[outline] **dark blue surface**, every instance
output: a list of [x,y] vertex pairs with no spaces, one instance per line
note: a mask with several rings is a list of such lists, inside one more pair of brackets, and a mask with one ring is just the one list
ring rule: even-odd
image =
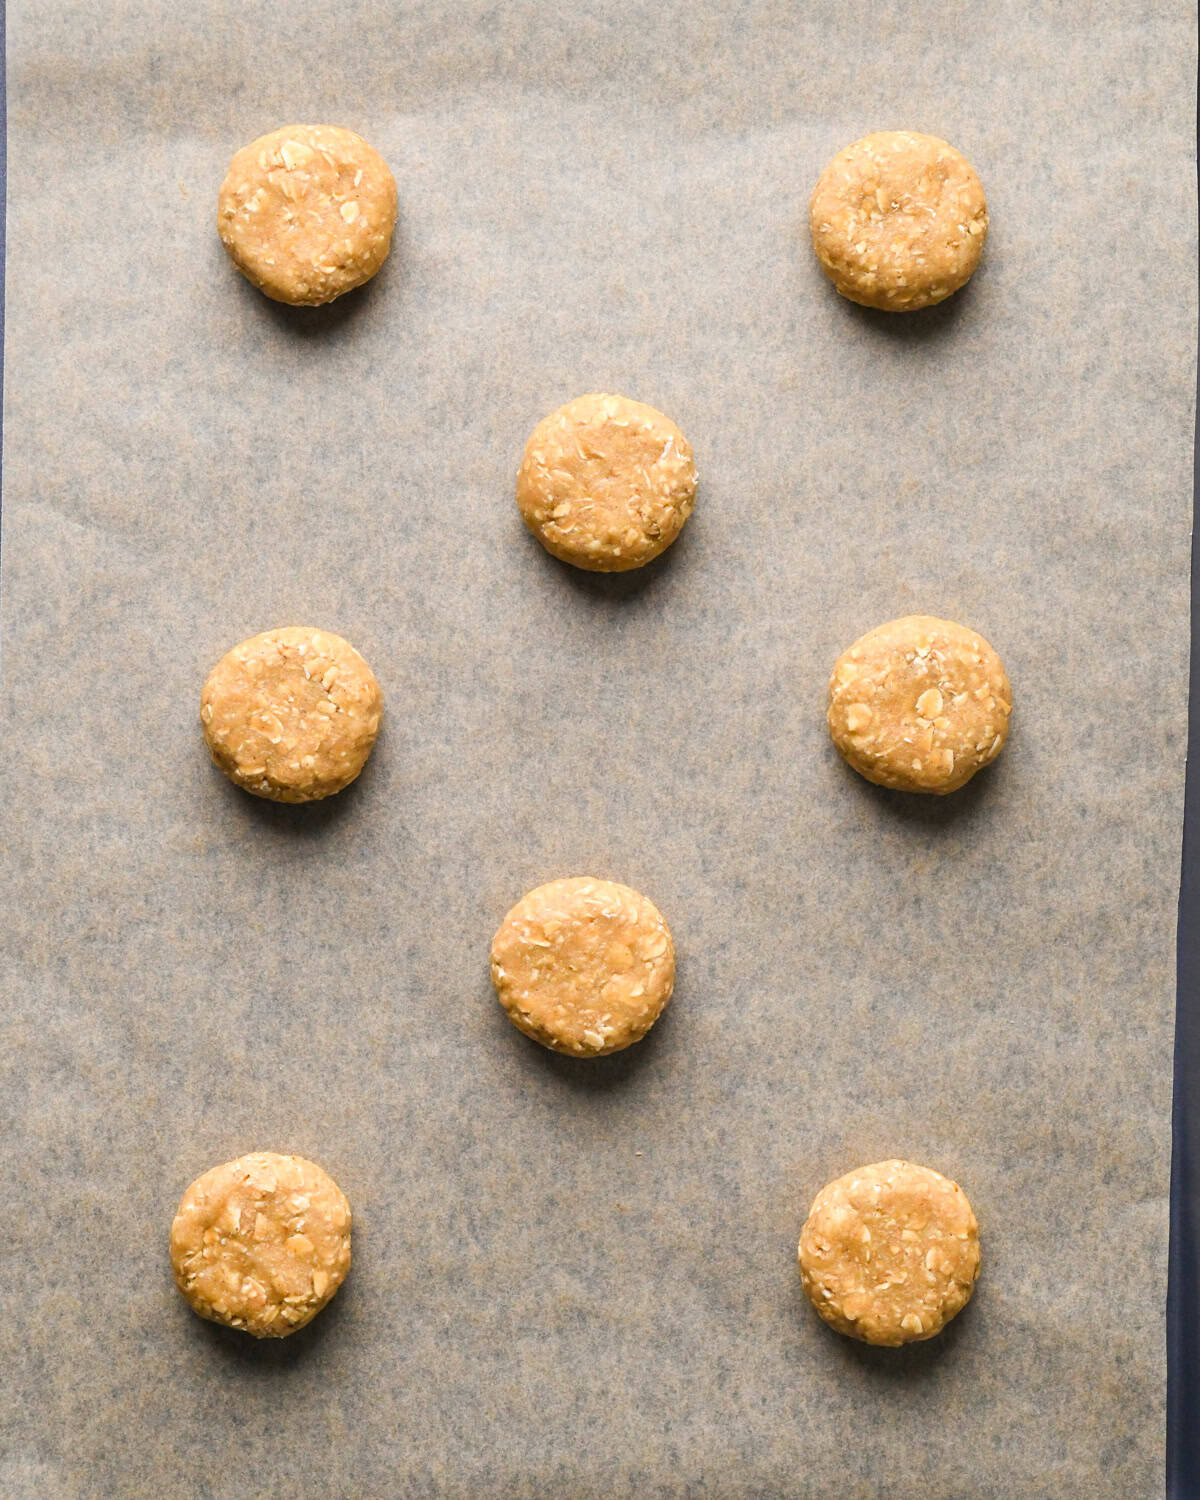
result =
[[[1200,629],[1200,559],[1193,527],[1191,590],[1192,608],[1192,646],[1189,691],[1188,756],[1177,951],[1177,982],[1169,1287],[1167,1311],[1168,1387],[1167,1438],[1167,1489],[1170,1500],[1200,1500],[1200,1222],[1197,1211],[1200,1183]],[[1194,455],[1193,496],[1200,491],[1200,456]]]
[[7,135],[6,56],[6,11],[5,0],[0,0],[0,513],[3,505],[3,407],[6,238]]

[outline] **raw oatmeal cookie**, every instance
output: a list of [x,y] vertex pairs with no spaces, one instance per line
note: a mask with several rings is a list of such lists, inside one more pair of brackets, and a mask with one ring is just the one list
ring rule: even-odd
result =
[[971,1296],[981,1266],[977,1222],[969,1203],[958,1185],[930,1169],[897,1159],[864,1166],[826,1185],[816,1197],[801,1235],[798,1252],[803,1287],[818,1315],[839,1332],[872,1344],[896,1346],[933,1337],[964,1307]]
[[307,627],[291,627],[268,631],[238,644],[213,668],[202,690],[201,717],[204,735],[214,762],[235,784],[259,797],[282,802],[308,802],[339,792],[361,773],[377,737],[382,711],[381,689],[367,664],[348,642],[332,633]]
[[351,1215],[347,1200],[332,1179],[317,1164],[297,1156],[257,1151],[208,1170],[185,1190],[170,1232],[170,1255],[177,1287],[194,1311],[204,1318],[262,1337],[284,1337],[307,1324],[332,1299],[345,1277],[351,1262]]
[[962,287],[977,268],[988,229],[988,212],[982,186],[973,168],[959,152],[938,137],[905,131],[871,133],[843,150],[830,162],[816,185],[810,204],[810,223],[813,245],[822,268],[841,294],[855,303],[888,311],[914,311],[937,303]]
[[493,941],[490,974],[501,1004],[515,1027],[549,1049],[579,1057],[593,1057],[620,1050],[641,1039],[656,1021],[672,994],[675,970],[673,940],[664,918],[648,898],[623,885],[589,876],[553,881],[530,892],[506,915]]
[[583,570],[612,572],[636,569],[656,558],[674,542],[693,509],[697,482],[692,450],[676,424],[650,406],[615,395],[593,394],[579,397],[542,419],[529,438],[517,479],[517,502],[526,526],[552,555]]
[[984,638],[960,624],[927,616],[909,616],[886,623],[865,634],[836,660],[829,686],[828,725],[833,742],[846,761],[868,780],[897,790],[943,794],[956,790],[997,756],[1005,743],[1012,706],[1011,688],[1001,660]]
[[262,136],[236,153],[219,193],[217,229],[231,259],[246,278],[272,299],[294,305],[317,305],[329,302],[374,277],[388,255],[397,215],[397,190],[392,174],[380,155],[353,131],[328,125],[291,125]]

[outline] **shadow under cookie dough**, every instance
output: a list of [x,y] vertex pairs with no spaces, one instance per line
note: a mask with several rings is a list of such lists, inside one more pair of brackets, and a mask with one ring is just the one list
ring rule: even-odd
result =
[[970,315],[976,281],[982,274],[982,267],[963,287],[940,302],[919,310],[899,312],[882,310],[858,304],[834,292],[833,294],[852,319],[900,343],[919,343],[938,340],[949,335],[965,316]]
[[181,1308],[214,1353],[224,1359],[240,1373],[263,1374],[268,1378],[276,1372],[285,1372],[302,1364],[328,1339],[339,1337],[347,1317],[346,1298],[351,1294],[349,1279],[328,1304],[304,1327],[284,1338],[257,1338],[242,1331],[198,1317],[187,1309]]
[[963,787],[943,795],[900,791],[869,781],[844,761],[831,744],[827,753],[838,761],[841,774],[851,794],[866,798],[890,816],[913,826],[934,829],[952,826],[959,828],[981,815],[1002,789],[1008,763],[1003,755],[977,773]]
[[[672,1015],[675,999],[671,1000],[642,1039],[619,1051],[596,1057],[577,1057],[553,1051],[520,1032],[505,1016],[489,982],[488,989],[489,1002],[496,1013],[497,1028],[508,1034],[503,1043],[510,1048],[513,1065],[523,1077],[552,1078],[565,1087],[583,1094],[596,1095],[619,1091],[633,1082],[644,1069],[653,1064],[660,1050],[670,1046],[672,1039]],[[675,986],[678,991],[682,966],[677,961]]]
[[957,1347],[965,1333],[969,1332],[975,1296],[935,1337],[894,1347],[869,1344],[859,1339],[849,1338],[821,1321],[821,1331],[833,1351],[845,1364],[855,1366],[882,1380],[909,1384],[945,1374],[947,1365],[953,1366],[962,1353]]
[[365,814],[364,798],[370,793],[363,785],[371,780],[376,757],[384,740],[385,731],[381,730],[367,762],[359,776],[340,791],[323,798],[307,802],[289,803],[256,796],[235,785],[213,764],[212,771],[222,784],[224,794],[228,799],[230,815],[290,838],[316,838],[333,827]]
[[586,570],[560,560],[544,549],[523,524],[518,524],[524,540],[537,555],[550,583],[562,596],[572,591],[602,609],[608,607],[621,608],[631,601],[646,599],[670,583],[673,569],[685,566],[688,544],[689,528],[685,527],[672,545],[650,562],[639,568],[608,572]]
[[291,337],[302,340],[330,337],[343,328],[348,329],[375,308],[377,301],[390,295],[395,296],[403,278],[402,260],[405,252],[401,225],[398,221],[392,237],[392,251],[377,273],[362,285],[320,306],[294,305],[274,300],[263,293],[221,256],[222,270],[229,272],[235,294],[241,298],[246,318],[264,318]]

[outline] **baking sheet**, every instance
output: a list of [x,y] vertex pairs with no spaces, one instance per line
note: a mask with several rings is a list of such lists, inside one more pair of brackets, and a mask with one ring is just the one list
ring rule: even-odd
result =
[[[1194,333],[1194,19],[1188,6],[771,4],[265,5],[9,4],[9,219],[3,551],[5,1270],[0,1290],[0,1493],[27,1496],[1148,1496],[1161,1494],[1173,940],[1183,777]],[[974,1302],[939,1340],[896,1353],[831,1335],[802,1303],[793,1249],[810,1197],[830,1175],[889,1154],[914,1157],[959,1179],[981,1218],[985,1270]],[[259,1146],[312,1155],[342,1183],[355,1209],[355,1269],[311,1329],[263,1346],[191,1317],[170,1284],[165,1235],[180,1190],[209,1164]],[[487,946],[506,907],[540,880],[588,871],[633,883],[663,908],[681,951],[675,1002],[644,1045],[592,1067],[548,1055],[513,1032],[490,997]],[[906,800],[855,779],[826,743],[822,698],[832,658],[865,628],[918,609],[968,621],[1002,652],[1017,695],[1012,742],[995,767],[947,801]],[[837,300],[806,247],[806,196],[828,156],[871,128],[942,133],[978,166],[993,214],[985,262],[967,291],[927,315],[888,320]],[[229,268],[213,228],[215,192],[234,148],[291,119],[358,128],[393,165],[403,207],[392,261],[366,290],[315,313],[267,303]],[[324,806],[280,809],[236,793],[207,763],[195,714],[203,675],[243,635],[292,621],[340,630],[367,655],[386,692],[385,732],[361,782]],[[547,558],[519,525],[511,490],[525,435],[550,407],[604,388],[652,402],[677,419],[698,453],[701,499],[680,543],[640,575],[585,577]]]

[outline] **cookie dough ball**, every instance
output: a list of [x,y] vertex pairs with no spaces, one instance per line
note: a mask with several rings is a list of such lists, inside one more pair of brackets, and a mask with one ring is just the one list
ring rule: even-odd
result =
[[203,688],[201,706],[203,732],[214,762],[236,785],[260,797],[283,802],[308,802],[341,791],[361,773],[377,737],[382,709],[380,688],[368,665],[346,640],[331,633],[307,627],[291,627],[258,634],[235,647],[213,668]]
[[928,616],[908,616],[877,627],[859,639],[837,659],[830,681],[828,723],[833,742],[846,761],[867,780],[898,790],[942,794],[958,789],[999,754],[1007,737],[1012,695],[1004,667],[988,642],[965,626]]
[[672,995],[675,968],[673,941],[665,920],[649,899],[624,885],[587,876],[551,882],[530,892],[507,914],[493,941],[490,972],[500,1003],[517,1029],[552,1050],[578,1057],[594,1057],[626,1048],[647,1034]]
[[843,296],[856,303],[888,311],[917,310],[940,302],[963,286],[977,268],[988,229],[988,213],[982,186],[973,168],[958,151],[938,137],[903,131],[870,134],[841,151],[824,170],[810,201],[810,223],[813,245],[824,272]]
[[894,1346],[933,1337],[968,1303],[981,1265],[977,1220],[959,1186],[932,1170],[896,1159],[865,1166],[829,1183],[815,1198],[799,1242],[799,1263],[804,1290],[818,1314],[837,1331],[872,1344]]
[[346,1198],[331,1178],[316,1164],[297,1156],[258,1151],[210,1169],[189,1186],[181,1201],[170,1232],[171,1261],[178,1289],[199,1316],[260,1337],[284,1337],[305,1325],[331,1300],[347,1274],[351,1259],[351,1214]]
[[361,137],[344,128],[320,125],[292,125],[264,135],[236,153],[219,194],[218,229],[226,249],[239,270],[269,298],[293,305],[325,304],[371,279],[389,254],[398,206],[396,184],[384,160]]
[[588,571],[615,572],[641,567],[665,551],[676,538],[693,510],[697,480],[692,451],[676,424],[654,408],[620,396],[593,394],[579,397],[542,419],[529,438],[517,480],[517,502],[526,525],[551,555]]

